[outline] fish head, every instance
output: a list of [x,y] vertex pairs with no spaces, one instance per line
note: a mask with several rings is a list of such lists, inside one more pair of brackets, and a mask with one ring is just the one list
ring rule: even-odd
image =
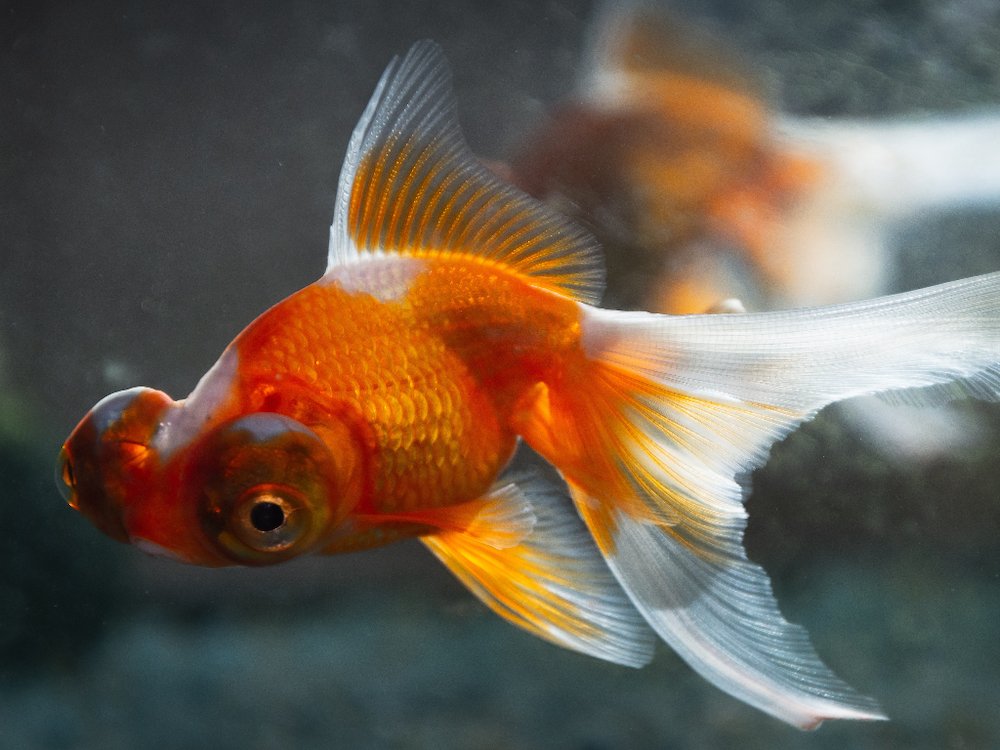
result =
[[184,422],[185,404],[152,389],[138,388],[111,395],[97,404],[72,433],[61,451],[57,478],[70,505],[112,538],[135,545],[151,554],[203,566],[263,565],[281,562],[319,548],[357,500],[355,449],[348,436],[342,450],[327,443],[332,437],[344,437],[331,428],[323,436],[296,420],[280,413],[254,412],[203,426],[186,444],[168,449],[163,436],[173,425]]

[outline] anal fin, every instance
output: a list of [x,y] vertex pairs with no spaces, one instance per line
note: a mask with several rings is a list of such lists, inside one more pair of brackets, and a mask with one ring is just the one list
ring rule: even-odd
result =
[[[534,474],[496,488],[477,503],[480,507],[467,531],[447,522],[439,532],[421,538],[425,545],[484,603],[502,617],[537,636],[564,647],[627,666],[642,666],[652,658],[655,636],[615,580],[570,501],[557,486]],[[512,539],[503,529],[487,530],[493,521],[523,518],[524,509],[529,507],[535,518],[534,527],[513,546],[498,545],[496,541]]]

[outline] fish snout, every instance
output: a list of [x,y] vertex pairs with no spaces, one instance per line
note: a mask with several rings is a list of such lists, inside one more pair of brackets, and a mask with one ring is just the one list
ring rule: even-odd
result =
[[164,411],[175,403],[165,393],[147,388],[134,388],[113,394],[98,402],[73,430],[60,451],[56,466],[56,483],[70,507],[83,514],[102,531],[118,541],[129,542],[129,536],[124,524],[124,511],[139,495],[152,489],[152,473],[157,463],[155,451],[150,447]]

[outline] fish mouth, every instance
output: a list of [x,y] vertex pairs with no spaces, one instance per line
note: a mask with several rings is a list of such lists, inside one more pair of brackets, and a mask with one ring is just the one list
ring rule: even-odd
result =
[[64,445],[60,451],[54,469],[54,473],[55,483],[61,495],[68,505],[75,510],[79,511],[79,506],[77,496],[75,489],[75,480],[71,460],[67,449]]

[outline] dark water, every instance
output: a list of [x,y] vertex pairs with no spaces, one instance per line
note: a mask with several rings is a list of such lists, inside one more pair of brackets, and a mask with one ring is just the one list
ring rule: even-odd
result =
[[[391,3],[301,1],[284,3],[6,3],[0,11],[0,430],[0,747],[165,748],[408,747],[555,748],[984,748],[1000,746],[1000,491],[1000,410],[982,405],[955,406],[984,436],[962,454],[917,464],[887,459],[835,408],[790,438],[755,479],[747,541],[751,556],[770,570],[785,614],[808,628],[821,655],[848,681],[880,700],[893,721],[876,724],[831,723],[808,735],[787,727],[714,690],[665,649],[641,672],[607,665],[533,640],[487,613],[415,544],[338,559],[307,560],[272,570],[197,571],[152,559],[108,541],[64,507],[50,476],[57,445],[89,406],[111,390],[142,383],[179,396],[188,392],[234,334],[261,310],[321,274],[335,185],[347,139],[386,61],[419,37],[437,38],[454,66],[463,125],[476,152],[501,160],[574,83],[594,7],[589,2]],[[683,10],[742,46],[784,111],[835,117],[958,112],[1000,104],[1000,6],[986,0],[939,2],[691,2]],[[907,224],[895,239],[902,261],[897,285],[911,287],[1000,267],[1000,213],[958,210]]]

